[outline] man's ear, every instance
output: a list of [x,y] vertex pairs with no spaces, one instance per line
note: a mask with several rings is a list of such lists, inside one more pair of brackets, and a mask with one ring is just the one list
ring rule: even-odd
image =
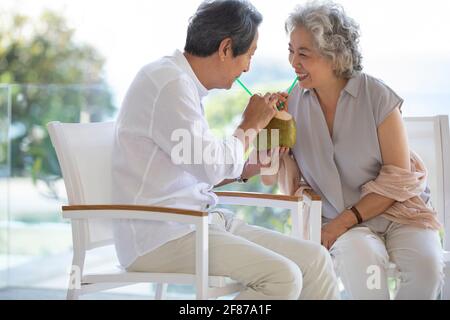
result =
[[225,61],[225,59],[233,56],[232,45],[232,39],[230,38],[226,38],[220,43],[219,50],[219,57],[221,61]]

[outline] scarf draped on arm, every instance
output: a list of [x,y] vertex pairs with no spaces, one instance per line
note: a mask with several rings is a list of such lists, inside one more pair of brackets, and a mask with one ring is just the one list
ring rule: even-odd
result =
[[377,194],[397,201],[382,215],[388,220],[421,228],[438,230],[442,228],[438,220],[436,213],[432,208],[428,206],[420,196],[427,187],[427,170],[421,158],[411,150],[410,163],[411,161],[411,171],[390,165],[383,166],[378,177],[373,181],[366,183],[362,188],[362,198],[371,193]]
[[[411,171],[390,165],[383,166],[378,177],[374,180],[363,185],[361,199],[372,192],[397,201],[382,215],[388,220],[402,224],[428,229],[440,230],[442,227],[437,218],[436,212],[429,206],[424,201],[420,196],[427,187],[427,171],[423,162],[417,154],[411,151],[410,162],[411,160]],[[301,195],[306,188],[300,184],[301,173],[295,160],[290,156],[284,156],[280,162],[280,168],[277,179],[281,192],[290,195]]]

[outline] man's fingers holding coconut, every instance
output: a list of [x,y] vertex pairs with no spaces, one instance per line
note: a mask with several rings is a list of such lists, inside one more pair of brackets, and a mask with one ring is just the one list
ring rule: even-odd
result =
[[260,131],[268,126],[268,125],[277,113],[275,106],[277,99],[268,94],[263,97],[259,95],[255,95],[251,97],[250,101],[243,114],[241,123],[237,129],[234,135],[237,138],[244,144],[244,149],[247,150]]
[[276,114],[276,111],[274,107],[276,103],[276,98],[269,94],[267,94],[263,97],[258,95],[254,95],[251,99],[245,111],[244,111],[242,124],[247,126],[250,129],[255,129],[259,131],[266,127]]
[[266,96],[265,94],[264,98],[267,104],[270,104],[275,110],[277,112],[279,111],[277,107],[277,106],[279,102],[279,98],[278,94],[266,93]]

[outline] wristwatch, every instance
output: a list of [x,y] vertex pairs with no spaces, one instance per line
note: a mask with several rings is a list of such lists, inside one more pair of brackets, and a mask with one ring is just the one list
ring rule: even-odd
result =
[[241,177],[243,176],[240,176],[240,177],[236,179],[236,182],[243,184],[247,183],[249,180],[250,179],[245,179]]

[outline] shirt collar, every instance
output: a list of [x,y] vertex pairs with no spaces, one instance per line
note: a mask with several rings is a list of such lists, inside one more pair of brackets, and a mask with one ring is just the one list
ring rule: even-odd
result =
[[360,73],[356,73],[352,78],[350,78],[345,88],[344,89],[345,91],[355,98],[357,98],[359,94],[360,87],[361,81],[361,77]]
[[[361,75],[360,73],[356,73],[352,78],[350,78],[344,90],[345,91],[353,97],[356,98],[358,97],[360,88],[361,80]],[[304,92],[310,93],[314,90],[308,89],[304,89]]]
[[198,78],[194,72],[191,66],[188,61],[184,55],[180,50],[176,50],[173,55],[178,66],[182,68],[192,79],[196,85],[200,96],[202,98],[208,95],[208,91],[203,85]]

